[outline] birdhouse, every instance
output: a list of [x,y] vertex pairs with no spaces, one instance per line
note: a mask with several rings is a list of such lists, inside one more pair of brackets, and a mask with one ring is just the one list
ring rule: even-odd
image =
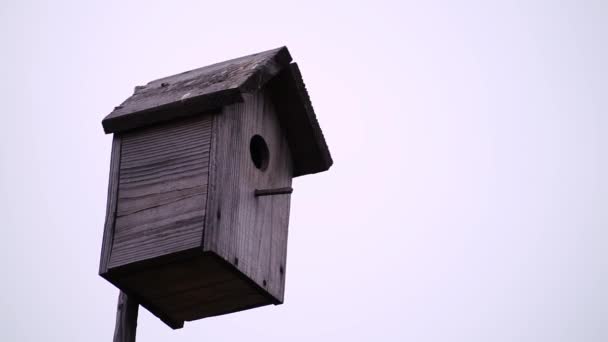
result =
[[219,63],[153,81],[144,86],[136,87],[134,93],[102,121],[105,132],[113,134],[107,210],[100,264],[100,275],[116,286],[174,329],[182,327],[184,322],[282,302],[284,298],[288,228],[292,178],[327,170],[333,163],[298,68],[286,47],[276,49]]

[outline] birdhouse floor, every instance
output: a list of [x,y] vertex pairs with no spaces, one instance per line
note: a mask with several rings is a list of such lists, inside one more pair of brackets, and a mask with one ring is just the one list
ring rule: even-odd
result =
[[177,255],[161,257],[115,269],[103,276],[134,298],[143,306],[174,329],[181,328],[184,321],[190,321],[202,318],[230,313],[270,304],[280,304],[261,288],[238,271],[236,267],[226,261],[213,252],[201,252],[199,248],[186,252],[182,252]]

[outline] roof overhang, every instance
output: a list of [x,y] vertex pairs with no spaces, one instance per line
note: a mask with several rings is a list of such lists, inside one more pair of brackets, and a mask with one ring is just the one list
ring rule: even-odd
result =
[[199,115],[217,111],[224,106],[243,101],[243,94],[257,91],[264,87],[268,88],[279,115],[279,119],[286,135],[294,164],[294,177],[328,170],[333,163],[325,140],[319,125],[297,64],[291,63],[292,59],[286,46],[276,49],[234,59],[149,82],[146,86],[136,86],[134,94],[103,119],[102,123],[105,133],[116,133],[192,115]]

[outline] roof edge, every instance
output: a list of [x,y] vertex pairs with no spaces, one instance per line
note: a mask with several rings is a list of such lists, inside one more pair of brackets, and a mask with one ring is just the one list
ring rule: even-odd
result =
[[281,72],[284,68],[289,66],[292,58],[286,46],[277,49],[277,53],[272,58],[268,60],[260,67],[256,69],[252,75],[239,86],[239,89],[244,93],[250,93],[261,89],[268,81]]
[[135,93],[102,120],[102,125],[105,133],[115,133],[166,121],[181,117],[217,110],[223,106],[243,101],[242,93],[247,93],[259,90],[270,80],[288,66],[292,58],[286,46],[279,48],[233,59],[152,81],[145,86],[135,87]]
[[294,177],[326,171],[334,164],[323,134],[320,127],[297,63],[292,63],[268,83],[273,103],[277,108],[281,125],[285,131],[294,164]]
[[102,121],[102,125],[105,133],[117,133],[137,128],[168,121],[193,115],[219,111],[223,106],[234,103],[243,102],[243,98],[241,93],[238,89],[232,88],[201,96],[187,99],[187,100],[176,102],[172,102],[168,104],[122,115],[115,117],[106,116]]

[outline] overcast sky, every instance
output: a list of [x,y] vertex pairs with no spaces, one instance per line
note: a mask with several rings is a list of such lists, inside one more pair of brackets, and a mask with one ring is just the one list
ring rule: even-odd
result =
[[118,290],[97,275],[106,202],[111,136],[103,134],[101,119],[133,92],[133,87],[160,77],[287,44],[301,70],[336,165],[329,172],[295,179],[290,224],[285,304],[187,323],[183,329],[175,331],[141,308],[137,341],[319,341],[608,342],[608,1],[400,1],[338,2],[241,1],[4,1],[0,9],[2,130],[0,148],[0,242],[0,341],[112,341]]

